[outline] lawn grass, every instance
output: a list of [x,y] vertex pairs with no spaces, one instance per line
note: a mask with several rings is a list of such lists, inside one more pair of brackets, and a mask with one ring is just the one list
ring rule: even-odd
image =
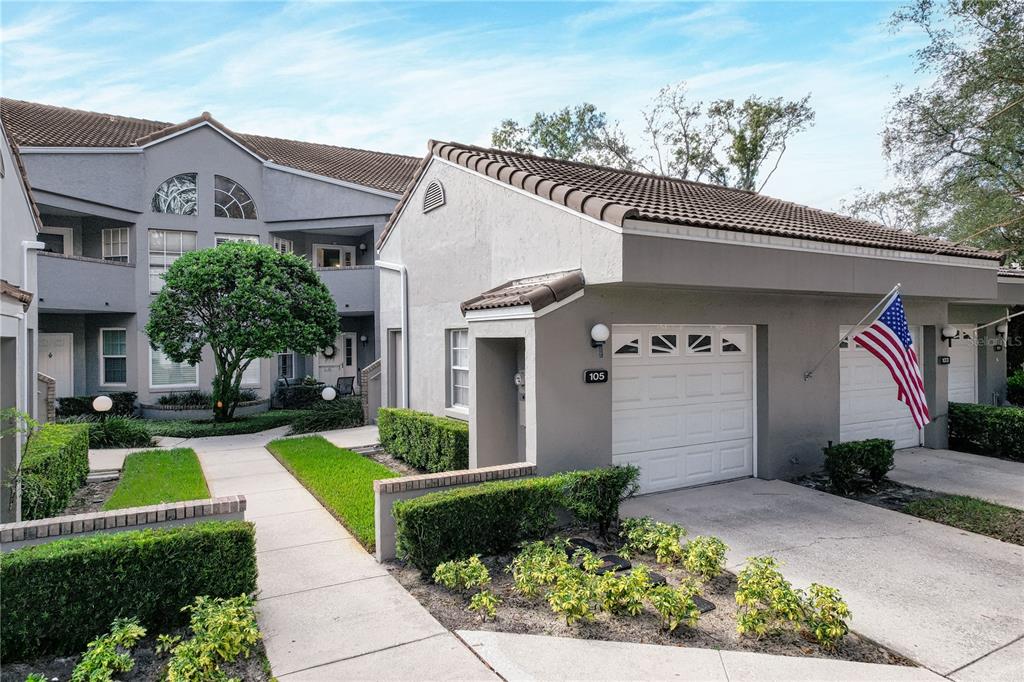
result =
[[917,500],[908,504],[903,510],[906,513],[964,530],[981,534],[1018,545],[1024,545],[1024,511],[995,504],[967,496],[945,495],[930,499]]
[[172,502],[210,498],[210,493],[198,459],[193,449],[178,449],[145,451],[128,455],[124,460],[121,479],[112,495],[103,506],[103,510],[110,510]]
[[152,435],[158,436],[188,438],[248,434],[288,425],[299,417],[309,414],[311,410],[295,409],[293,410],[276,410],[239,418],[229,422],[169,420],[145,420],[146,426]]
[[373,481],[400,475],[383,465],[349,450],[338,448],[320,436],[276,440],[267,445],[268,449],[369,551],[375,549],[375,533]]

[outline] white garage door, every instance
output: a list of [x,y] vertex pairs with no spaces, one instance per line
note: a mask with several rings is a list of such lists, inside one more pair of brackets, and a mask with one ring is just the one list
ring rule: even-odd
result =
[[949,402],[972,403],[977,403],[977,369],[978,349],[973,325],[958,326],[959,337],[952,340],[950,347],[946,351],[950,358],[950,364],[948,370],[948,398]]
[[[852,338],[840,347],[840,442],[873,438],[884,438],[894,440],[896,449],[921,445],[921,433],[917,428],[908,406],[897,398],[897,387],[888,369],[876,358],[853,341]],[[911,333],[920,361],[921,351],[917,340],[921,338],[921,327],[911,327]],[[847,331],[850,327],[842,327],[839,335]]]
[[753,328],[744,326],[615,325],[612,332],[613,430],[613,463],[638,465],[641,471],[641,492],[653,492],[753,475]]

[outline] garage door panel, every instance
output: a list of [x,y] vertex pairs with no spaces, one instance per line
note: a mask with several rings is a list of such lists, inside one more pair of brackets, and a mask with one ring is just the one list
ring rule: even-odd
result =
[[739,326],[725,327],[686,325],[626,325],[613,328],[614,345],[629,352],[613,354],[613,462],[635,464],[641,468],[641,491],[648,492],[753,475],[753,395],[752,328]]

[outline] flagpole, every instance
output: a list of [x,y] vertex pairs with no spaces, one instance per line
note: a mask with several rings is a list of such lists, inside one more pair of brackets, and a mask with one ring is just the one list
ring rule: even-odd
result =
[[815,364],[813,368],[804,374],[804,380],[807,381],[812,377],[814,373],[831,353],[836,349],[860,326],[882,305],[888,301],[901,287],[902,283],[897,283],[882,299],[873,306],[863,318],[858,322],[824,354],[820,360]]
[[1008,322],[1009,320],[1021,315],[1024,314],[1024,310],[1011,314],[1005,316],[983,325],[973,328],[975,333],[981,330],[1004,321]]

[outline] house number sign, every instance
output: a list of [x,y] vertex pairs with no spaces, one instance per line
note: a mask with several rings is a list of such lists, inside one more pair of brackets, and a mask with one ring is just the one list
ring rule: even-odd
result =
[[584,382],[588,384],[599,383],[606,383],[608,380],[608,370],[604,369],[589,369],[584,371]]

